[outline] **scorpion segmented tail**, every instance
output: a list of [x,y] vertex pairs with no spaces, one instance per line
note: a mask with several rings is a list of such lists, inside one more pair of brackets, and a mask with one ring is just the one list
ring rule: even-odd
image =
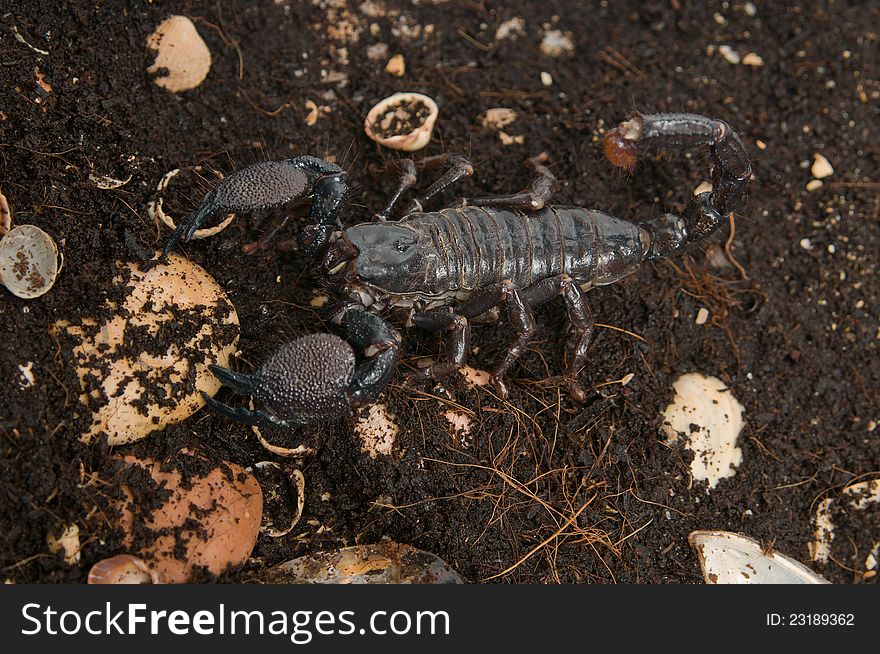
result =
[[749,157],[738,135],[723,121],[694,114],[635,114],[606,135],[604,145],[605,156],[615,165],[630,169],[634,167],[638,152],[656,148],[681,149],[699,146],[709,146],[713,169],[713,190],[693,197],[681,215],[667,214],[640,224],[650,236],[651,242],[646,258],[654,259],[676,253],[688,245],[713,233],[726,217],[746,200],[751,170]]

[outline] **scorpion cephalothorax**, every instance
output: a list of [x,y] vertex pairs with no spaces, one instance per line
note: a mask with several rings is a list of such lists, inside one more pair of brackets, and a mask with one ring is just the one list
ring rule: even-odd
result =
[[[402,174],[397,190],[375,220],[343,229],[338,218],[348,187],[346,173],[334,164],[310,156],[255,164],[226,178],[207,194],[199,210],[176,230],[164,249],[166,255],[181,237],[187,240],[204,221],[219,215],[277,207],[305,196],[312,196],[309,222],[299,241],[343,302],[332,318],[343,327],[346,339],[326,334],[308,335],[282,346],[254,373],[246,374],[211,366],[223,383],[262,402],[263,408],[255,411],[229,407],[205,395],[206,402],[226,415],[245,422],[284,425],[307,424],[338,418],[351,407],[372,402],[390,380],[399,356],[400,336],[380,314],[392,309],[405,314],[404,323],[435,332],[449,332],[448,360],[407,375],[409,381],[437,378],[461,367],[467,355],[470,322],[503,308],[517,336],[490,375],[500,397],[509,394],[503,378],[536,331],[531,308],[561,295],[576,336],[563,373],[573,398],[581,401],[585,395],[577,379],[585,363],[595,324],[585,294],[591,287],[609,284],[635,271],[644,262],[671,255],[714,232],[726,216],[745,201],[751,171],[748,156],[737,135],[723,122],[696,114],[634,115],[605,136],[605,155],[614,165],[632,169],[640,151],[660,146],[671,150],[707,145],[713,165],[713,190],[693,196],[681,215],[670,213],[634,224],[593,209],[547,206],[557,184],[542,154],[526,162],[536,177],[529,189],[515,195],[470,199],[459,206],[426,213],[422,208],[441,191],[474,171],[470,163],[458,154],[429,157],[416,164],[405,158],[400,163]],[[421,169],[445,166],[447,171],[405,210],[401,219],[391,220]]]

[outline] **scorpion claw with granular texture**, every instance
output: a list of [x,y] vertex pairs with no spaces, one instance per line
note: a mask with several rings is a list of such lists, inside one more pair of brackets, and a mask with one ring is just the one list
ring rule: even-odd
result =
[[[255,410],[230,407],[203,393],[206,403],[220,413],[241,422],[262,426],[286,427],[319,423],[337,419],[349,413],[351,409],[372,402],[387,383],[397,361],[399,338],[376,316],[357,309],[346,311],[344,319],[349,341],[328,333],[309,334],[282,345],[252,374],[241,373],[216,365],[210,365],[211,370],[223,384],[240,394],[250,396],[264,408]],[[356,366],[356,354],[350,342],[365,347],[365,362]]]
[[[562,378],[574,399],[581,402],[586,395],[578,380],[592,340],[594,321],[587,299],[587,290],[612,283],[636,271],[643,263],[674,254],[713,233],[746,199],[751,170],[748,156],[740,140],[725,122],[694,114],[634,114],[606,134],[603,149],[611,164],[632,170],[640,153],[656,148],[679,149],[707,146],[713,167],[711,191],[691,197],[681,215],[670,213],[633,223],[596,210],[549,205],[557,185],[544,153],[526,161],[535,178],[529,189],[512,195],[472,199],[437,212],[424,209],[439,192],[474,172],[472,164],[461,155],[449,154],[399,162],[400,179],[397,189],[375,221],[342,228],[338,218],[348,187],[345,173],[336,165],[311,157],[255,164],[226,178],[206,196],[197,212],[177,229],[165,247],[166,255],[181,237],[188,238],[204,220],[223,213],[274,207],[311,195],[310,222],[298,240],[328,284],[346,303],[333,319],[345,329],[346,339],[324,334],[303,337],[281,347],[253,375],[212,368],[225,385],[262,403],[263,410],[236,409],[206,398],[212,407],[236,420],[289,426],[334,420],[353,407],[372,402],[389,382],[399,355],[399,333],[380,316],[390,310],[406,314],[405,324],[448,336],[448,359],[407,375],[410,382],[429,380],[451,373],[463,365],[469,352],[470,325],[501,310],[515,334],[490,376],[500,398],[510,394],[504,379],[537,331],[532,308],[561,296],[575,337],[567,352]],[[401,205],[422,170],[443,166],[448,170],[419,197]]]

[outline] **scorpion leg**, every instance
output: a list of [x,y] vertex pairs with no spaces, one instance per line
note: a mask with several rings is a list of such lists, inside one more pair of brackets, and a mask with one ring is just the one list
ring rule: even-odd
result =
[[419,171],[432,169],[440,167],[448,167],[446,172],[426,189],[423,194],[412,201],[407,209],[406,214],[421,211],[431,199],[460,180],[473,174],[473,165],[466,157],[453,153],[444,154],[428,157],[421,160],[416,165]]
[[575,281],[566,273],[535,283],[524,291],[525,300],[532,306],[543,303],[559,295],[563,296],[567,309],[568,317],[576,332],[576,340],[573,348],[568,354],[569,359],[564,374],[570,394],[575,401],[582,402],[586,395],[578,380],[578,376],[586,361],[587,352],[592,340],[595,321],[586,299],[586,294]]
[[383,222],[391,220],[397,207],[405,192],[414,186],[417,182],[417,170],[413,161],[409,158],[399,159],[397,163],[400,174],[399,183],[397,188],[385,207],[381,212],[375,214],[374,219]]
[[549,159],[549,155],[545,152],[527,160],[525,165],[537,175],[529,189],[515,194],[503,196],[491,196],[471,198],[465,202],[471,206],[485,206],[530,211],[537,211],[543,209],[555,193],[558,187],[557,179],[545,164]]
[[469,339],[469,324],[467,318],[448,309],[437,309],[413,315],[413,323],[418,327],[427,331],[436,332],[447,330],[451,332],[448,343],[448,353],[449,361],[432,365],[426,368],[410,373],[406,376],[406,382],[422,381],[444,376],[456,371],[464,364],[467,355]]
[[505,354],[490,376],[491,381],[500,398],[506,399],[509,392],[503,381],[505,373],[521,355],[526,346],[533,336],[535,331],[535,323],[531,308],[525,299],[523,292],[516,288],[511,281],[502,282],[500,293],[501,303],[505,304],[510,322],[517,334],[517,338],[508,348]]

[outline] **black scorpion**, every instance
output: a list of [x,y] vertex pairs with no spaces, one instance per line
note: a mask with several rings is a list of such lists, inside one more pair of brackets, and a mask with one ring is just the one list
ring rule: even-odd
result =
[[[259,401],[264,408],[255,411],[230,407],[206,395],[208,404],[228,417],[251,424],[302,425],[339,418],[353,407],[373,402],[391,378],[400,353],[400,334],[380,315],[393,308],[406,312],[405,324],[449,334],[448,360],[407,375],[407,380],[432,379],[459,369],[466,360],[470,322],[491,315],[503,306],[517,336],[491,374],[492,383],[502,399],[509,393],[503,379],[536,331],[531,308],[561,295],[576,337],[568,355],[564,375],[573,399],[582,400],[585,394],[577,380],[586,360],[595,322],[585,296],[588,288],[610,284],[635,271],[644,262],[671,255],[714,232],[725,217],[745,202],[751,171],[748,156],[738,136],[723,121],[692,114],[634,114],[605,136],[604,152],[613,165],[633,169],[638,152],[658,147],[676,149],[707,145],[713,166],[713,190],[692,197],[681,215],[669,213],[635,224],[595,210],[546,206],[557,185],[543,154],[527,161],[536,177],[529,190],[509,196],[471,199],[461,206],[428,213],[421,209],[436,194],[474,171],[469,161],[453,153],[428,158],[416,165],[409,159],[400,160],[402,176],[396,191],[376,220],[343,229],[338,219],[348,188],[346,172],[334,164],[309,156],[254,164],[224,179],[206,195],[200,208],[177,228],[164,249],[164,258],[181,238],[187,241],[206,220],[222,215],[279,207],[304,196],[312,196],[309,222],[300,239],[303,248],[344,302],[332,318],[345,329],[346,340],[330,334],[312,334],[283,345],[255,373],[247,374],[216,366],[210,367],[224,384]],[[391,220],[420,170],[446,165],[447,172],[409,205],[401,220]]]

